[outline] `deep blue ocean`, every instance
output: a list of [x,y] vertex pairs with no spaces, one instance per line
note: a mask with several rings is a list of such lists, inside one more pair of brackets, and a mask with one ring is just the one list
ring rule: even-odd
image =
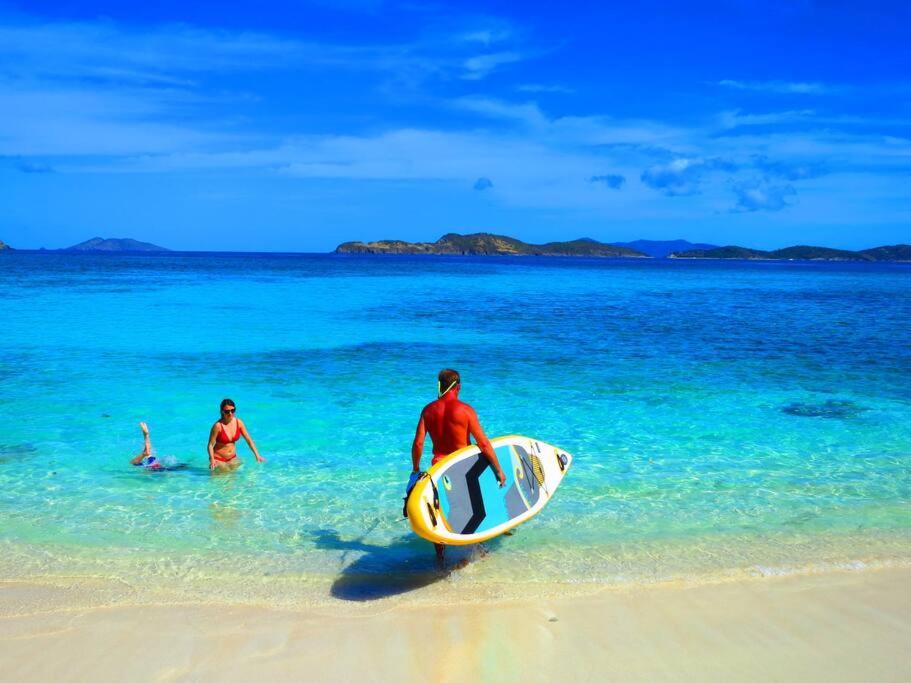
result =
[[[85,576],[161,583],[306,585],[311,595],[357,596],[387,581],[400,582],[387,592],[419,592],[434,559],[431,547],[412,534],[400,511],[414,428],[422,406],[435,397],[437,371],[452,366],[463,374],[462,398],[475,407],[489,436],[516,432],[547,441],[574,454],[574,467],[544,512],[508,538],[495,542],[457,579],[462,586],[612,584],[780,573],[907,562],[911,557],[911,265],[767,262],[239,254],[102,255],[16,252],[0,254],[0,572],[6,578]],[[268,463],[258,465],[241,442],[242,469],[230,476],[209,475],[205,442],[223,397],[231,397]],[[127,463],[142,447],[137,421],[148,421],[156,454],[188,468],[154,474]]]

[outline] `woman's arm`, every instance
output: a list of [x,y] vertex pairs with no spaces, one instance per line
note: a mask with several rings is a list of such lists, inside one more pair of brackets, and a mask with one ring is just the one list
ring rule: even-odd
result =
[[216,467],[216,463],[214,451],[214,446],[218,433],[218,423],[216,422],[211,428],[207,447],[209,463],[209,469],[213,471]]
[[244,423],[238,419],[239,428],[242,430],[241,434],[249,446],[258,462],[265,462],[265,458],[260,455],[254,442],[248,432]]

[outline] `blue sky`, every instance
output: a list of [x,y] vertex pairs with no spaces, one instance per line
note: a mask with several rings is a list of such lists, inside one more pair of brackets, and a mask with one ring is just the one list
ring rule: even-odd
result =
[[213,2],[46,2],[0,3],[0,239],[20,248],[63,247],[94,236],[133,237],[176,249],[326,251],[344,240],[394,238],[433,241],[446,232],[493,231],[536,242],[590,236],[605,241],[676,238],[770,248],[804,243],[856,248],[911,241],[911,12],[905,3],[798,2],[624,3],[433,3],[348,0],[340,2],[262,1],[228,10]]

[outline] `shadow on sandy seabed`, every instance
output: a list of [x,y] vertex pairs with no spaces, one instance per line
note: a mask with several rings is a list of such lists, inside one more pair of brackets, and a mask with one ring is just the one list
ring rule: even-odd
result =
[[473,553],[471,547],[452,547],[447,549],[446,566],[442,569],[436,568],[433,546],[411,534],[403,535],[388,545],[373,545],[360,540],[343,540],[335,530],[317,530],[314,534],[317,549],[352,551],[362,554],[344,568],[332,584],[330,592],[333,597],[350,601],[370,601],[399,595],[426,587],[446,578],[455,570],[464,566]]
[[4,444],[0,443],[0,465],[7,462],[12,463],[38,454],[38,449],[31,444]]

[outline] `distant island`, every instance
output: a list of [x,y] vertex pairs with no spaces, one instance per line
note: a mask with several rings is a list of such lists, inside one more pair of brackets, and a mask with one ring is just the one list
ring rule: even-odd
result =
[[736,246],[727,246],[710,249],[697,249],[671,253],[668,258],[679,259],[718,259],[834,261],[873,262],[888,261],[911,262],[911,245],[901,244],[902,245],[884,246],[858,251],[842,250],[824,247],[808,246],[796,246],[770,251],[759,250]]
[[823,261],[842,262],[911,262],[911,245],[903,244],[854,251],[814,246],[795,246],[769,251],[742,247],[692,243],[686,240],[638,240],[630,242],[604,243],[588,238],[541,244],[530,244],[511,237],[487,233],[467,234],[448,233],[435,242],[409,242],[401,240],[383,240],[371,242],[345,242],[336,247],[335,254],[415,254],[438,255],[513,255],[639,258]]
[[464,235],[449,232],[434,243],[419,242],[415,243],[398,240],[384,240],[372,242],[345,242],[336,247],[335,254],[414,254],[437,255],[479,255],[484,256],[501,255],[560,256],[626,258],[648,258],[646,254],[634,249],[602,243],[588,238],[582,238],[570,241],[545,243],[539,245],[526,243],[515,238],[487,233],[479,233]]
[[696,250],[710,250],[718,248],[717,245],[698,243],[692,243],[684,239],[670,240],[643,240],[642,239],[629,242],[611,242],[615,246],[629,248],[643,253],[654,258],[664,258],[675,252],[682,252]]
[[[533,244],[508,236],[486,233],[461,234],[448,232],[435,242],[411,242],[400,240],[382,240],[370,242],[351,241],[340,244],[335,250],[336,254],[512,256],[559,256],[570,257],[687,259],[767,260],[821,261],[830,262],[911,262],[911,243],[877,247],[855,251],[825,247],[800,245],[774,250],[762,250],[732,245],[720,247],[708,244],[693,243],[686,240],[639,240],[628,242],[606,243],[589,238]],[[129,238],[106,238],[96,237],[64,249],[40,251],[106,253],[162,253],[171,251],[167,248]],[[9,245],[0,241],[0,251],[16,251]]]
[[77,252],[165,252],[169,251],[168,249],[149,243],[127,238],[117,239],[119,238],[104,238],[96,237],[65,249],[62,251]]

